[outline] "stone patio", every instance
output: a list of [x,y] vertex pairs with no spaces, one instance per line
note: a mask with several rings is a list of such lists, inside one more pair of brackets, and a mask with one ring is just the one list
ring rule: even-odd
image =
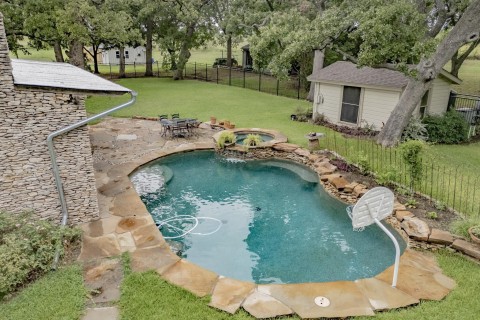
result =
[[[205,125],[201,126],[196,136],[166,140],[161,136],[161,126],[157,121],[109,118],[100,124],[90,127],[90,134],[94,152],[93,156],[100,209],[100,219],[82,226],[84,233],[82,249],[79,259],[90,264],[97,259],[117,256],[123,252],[131,252],[133,271],[156,270],[165,280],[182,287],[200,297],[211,295],[210,306],[233,314],[241,307],[256,318],[265,318],[291,314],[296,314],[302,318],[341,317],[364,315],[374,315],[374,311],[403,307],[416,304],[421,300],[441,300],[455,287],[454,281],[442,274],[433,256],[408,249],[402,255],[397,289],[391,287],[393,266],[373,278],[339,282],[268,285],[258,285],[224,277],[180,258],[173,254],[158,230],[153,220],[131,184],[128,175],[141,165],[169,154],[185,151],[215,148],[212,136],[216,131]],[[279,152],[291,152],[307,162],[318,164],[319,170],[334,172],[333,168],[319,156],[297,146],[283,143],[272,147]],[[330,179],[353,193],[356,188],[359,195],[365,190],[356,185],[352,186],[335,176]],[[319,306],[313,302],[317,296],[327,297],[329,306]],[[433,241],[442,241],[447,235],[436,232]],[[404,212],[401,220],[414,218]]]

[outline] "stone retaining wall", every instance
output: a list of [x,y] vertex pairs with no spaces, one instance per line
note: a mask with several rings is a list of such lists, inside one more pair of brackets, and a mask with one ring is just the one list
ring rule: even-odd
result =
[[[48,134],[75,122],[86,118],[85,104],[85,95],[77,95],[73,92],[46,90],[16,86],[13,82],[12,69],[3,24],[3,18],[0,13],[0,210],[13,213],[31,210],[40,218],[50,218],[56,221],[61,221],[61,210],[46,141]],[[92,157],[88,129],[83,127],[58,137],[54,140],[70,218],[70,225],[88,221],[99,216]]]

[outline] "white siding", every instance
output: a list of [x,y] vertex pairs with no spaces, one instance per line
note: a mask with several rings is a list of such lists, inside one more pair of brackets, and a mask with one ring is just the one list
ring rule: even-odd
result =
[[400,96],[400,92],[394,91],[390,91],[374,89],[364,88],[363,103],[360,107],[360,119],[366,121],[369,125],[374,124],[376,130],[380,130],[384,124],[388,119],[391,113],[396,105],[398,101]]
[[315,83],[315,94],[313,111],[325,115],[328,121],[332,123],[337,123],[340,117],[340,113],[342,94],[342,86],[337,85],[333,85],[321,83]]
[[441,77],[437,77],[433,82],[431,89],[431,93],[427,110],[427,114],[442,114],[446,111],[448,103],[450,92],[451,87],[450,83],[446,81]]

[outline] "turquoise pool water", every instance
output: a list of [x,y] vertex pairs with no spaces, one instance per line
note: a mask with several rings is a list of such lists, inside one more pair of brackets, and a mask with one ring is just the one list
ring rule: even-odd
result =
[[[248,134],[246,133],[236,133],[236,144],[238,145],[242,145]],[[261,137],[262,141],[262,142],[266,142],[272,140],[273,138],[274,137],[266,134],[259,133],[258,135]],[[254,132],[253,134],[255,134]]]
[[[225,159],[209,151],[198,151],[168,156],[138,170],[131,177],[136,189],[157,223],[171,219],[160,227],[164,237],[173,237],[168,242],[177,254],[203,267],[232,278],[260,283],[292,283],[352,280],[374,276],[393,264],[395,251],[392,241],[376,226],[367,227],[363,232],[355,232],[345,211],[346,205],[328,195],[318,181],[316,174],[307,168],[295,163],[274,160],[245,162],[237,159]],[[394,232],[404,251],[405,243],[398,234]],[[183,215],[202,217],[196,221]],[[189,233],[182,237],[177,237],[184,233]]]

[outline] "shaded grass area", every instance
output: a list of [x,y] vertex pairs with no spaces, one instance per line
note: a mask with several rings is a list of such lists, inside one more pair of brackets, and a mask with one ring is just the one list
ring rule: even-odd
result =
[[77,265],[71,265],[50,273],[22,290],[18,295],[9,301],[0,303],[0,320],[32,320],[79,319],[85,308],[86,291],[83,285],[83,279],[81,267]]
[[245,312],[241,312],[233,316],[208,307],[208,298],[200,299],[189,292],[168,283],[160,278],[158,274],[153,271],[144,273],[134,273],[125,278],[121,287],[121,296],[119,305],[122,319],[137,320],[175,319],[179,320],[183,319],[187,320],[194,319],[254,319]]
[[[208,307],[208,300],[198,298],[186,291],[170,284],[161,279],[159,275],[154,272],[134,273],[127,277],[122,284],[120,304],[122,319],[153,319],[253,319],[243,310],[232,316],[220,311]],[[459,255],[444,251],[439,251],[436,256],[445,274],[456,280],[458,286],[442,301],[434,301],[422,302],[420,305],[404,309],[378,313],[376,318],[381,319],[477,319],[480,312],[480,306],[476,298],[480,293],[480,278],[479,265]],[[370,319],[370,317],[360,317],[354,319]],[[293,319],[299,319],[294,316],[284,318]]]

